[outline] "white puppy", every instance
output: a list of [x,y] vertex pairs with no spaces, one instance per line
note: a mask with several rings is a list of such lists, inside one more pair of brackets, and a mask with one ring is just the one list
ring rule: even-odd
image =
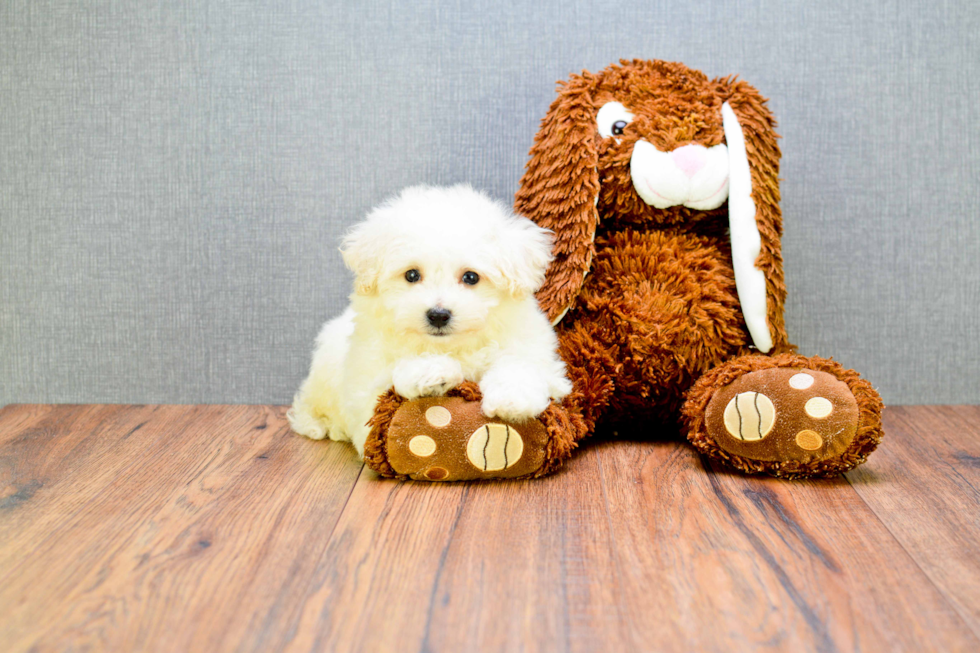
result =
[[518,422],[540,415],[552,399],[561,399],[572,389],[557,351],[557,338],[534,297],[551,259],[551,234],[464,184],[450,188],[412,187],[375,209],[345,237],[341,250],[345,262],[356,276],[350,307],[339,317],[325,324],[318,336],[310,372],[299,391],[287,416],[294,431],[312,438],[351,441],[362,456],[378,396],[392,387],[406,399],[443,394],[466,379],[478,383],[483,396],[482,408],[485,415]]

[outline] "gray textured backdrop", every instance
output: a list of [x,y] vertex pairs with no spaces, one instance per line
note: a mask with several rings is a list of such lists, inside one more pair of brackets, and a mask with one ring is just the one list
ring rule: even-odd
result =
[[675,59],[714,75],[739,73],[767,95],[781,124],[789,333],[805,352],[833,356],[869,376],[889,403],[980,402],[980,2],[876,1],[597,2],[377,2],[201,0],[1,0],[0,22],[0,402],[288,402],[304,374],[317,326],[342,306],[350,281],[335,250],[338,235],[372,205],[406,184],[471,182],[509,200],[515,190],[537,125],[552,99],[555,80],[626,57]]

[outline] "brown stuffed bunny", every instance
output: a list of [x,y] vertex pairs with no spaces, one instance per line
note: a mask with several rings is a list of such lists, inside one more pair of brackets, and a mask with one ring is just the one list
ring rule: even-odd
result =
[[[830,360],[796,355],[785,331],[778,174],[779,155],[772,115],[756,89],[733,78],[711,79],[676,62],[625,60],[596,74],[586,72],[563,83],[536,137],[514,209],[556,233],[555,258],[537,298],[554,322],[574,392],[560,405],[553,405],[535,422],[514,425],[482,418],[475,384],[465,384],[445,397],[406,401],[390,392],[380,402],[366,450],[367,463],[384,475],[435,480],[539,476],[556,469],[580,439],[602,426],[656,435],[666,426],[678,425],[700,452],[747,472],[764,472],[783,477],[830,476],[860,465],[881,440],[881,400],[866,379]],[[424,459],[411,453],[409,439],[424,431],[440,442],[437,454]],[[426,417],[438,413],[438,424]]]

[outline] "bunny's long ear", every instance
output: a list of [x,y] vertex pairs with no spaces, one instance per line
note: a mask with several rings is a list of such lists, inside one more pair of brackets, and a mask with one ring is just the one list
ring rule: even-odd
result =
[[780,151],[776,143],[775,120],[757,91],[746,83],[727,79],[718,80],[726,89],[727,100],[722,107],[724,131],[730,158],[729,183],[729,218],[733,265],[738,295],[744,317],[755,346],[764,353],[789,347],[783,315],[786,292],[783,273],[780,240],[782,229],[778,175]]
[[598,218],[596,206],[599,190],[597,129],[588,76],[573,76],[570,80],[559,85],[559,93],[542,122],[530,152],[530,158],[515,199],[515,211],[555,233],[554,258],[548,269],[545,282],[536,295],[541,306],[553,323],[560,321],[579,293],[595,253],[594,241]]

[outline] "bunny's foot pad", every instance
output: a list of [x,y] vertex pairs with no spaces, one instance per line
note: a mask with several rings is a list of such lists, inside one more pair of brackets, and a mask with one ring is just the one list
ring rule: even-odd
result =
[[708,431],[722,449],[730,453],[763,461],[797,460],[805,462],[831,458],[843,452],[853,440],[857,430],[858,418],[857,402],[846,385],[826,372],[785,368],[773,368],[749,373],[720,389],[712,398],[707,407],[706,421]]
[[427,481],[454,481],[488,479],[508,479],[541,476],[557,468],[574,446],[575,426],[560,406],[552,404],[539,418],[517,423],[483,416],[480,400],[472,388],[463,388],[462,392],[453,392],[451,396],[421,398],[409,401],[390,393],[382,397],[365,450],[365,462],[384,476]]
[[396,473],[418,480],[442,481],[490,478],[512,478],[531,474],[542,467],[547,434],[544,425],[537,419],[518,424],[488,419],[483,415],[480,402],[470,402],[458,397],[436,397],[406,402],[394,415],[388,429],[387,452],[389,462]]
[[781,357],[746,356],[722,366],[728,372],[716,375],[714,387],[702,387],[700,381],[692,390],[685,410],[686,418],[693,399],[700,398],[703,403],[703,418],[692,421],[688,437],[702,452],[747,471],[770,473],[777,476],[797,477],[834,475],[860,464],[881,440],[880,399],[868,383],[832,361],[786,354]]

